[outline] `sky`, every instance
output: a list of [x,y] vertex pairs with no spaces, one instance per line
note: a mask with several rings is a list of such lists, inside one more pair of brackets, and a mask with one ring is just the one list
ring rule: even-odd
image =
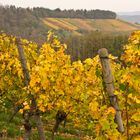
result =
[[0,0],[0,4],[3,5],[14,5],[18,7],[43,7],[51,9],[59,8],[62,9],[88,9],[86,10],[93,9],[110,10],[116,12],[127,12],[136,11],[140,11],[140,0]]

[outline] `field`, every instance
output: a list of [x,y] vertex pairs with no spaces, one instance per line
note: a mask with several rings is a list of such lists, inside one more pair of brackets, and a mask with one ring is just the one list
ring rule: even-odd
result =
[[66,18],[44,18],[46,19],[42,19],[42,20],[46,25],[52,29],[57,30],[64,30],[73,32],[88,31],[95,31],[112,32],[130,32],[136,30],[138,30],[140,27],[140,26],[130,23],[117,19],[80,19],[72,18],[74,19]]

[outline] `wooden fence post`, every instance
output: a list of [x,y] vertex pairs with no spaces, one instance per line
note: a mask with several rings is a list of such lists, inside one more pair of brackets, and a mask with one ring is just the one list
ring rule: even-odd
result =
[[103,48],[98,51],[98,52],[100,59],[102,67],[103,77],[103,78],[105,85],[106,91],[109,97],[111,105],[113,106],[116,111],[115,118],[115,122],[117,123],[119,132],[124,132],[124,128],[121,115],[121,111],[120,111],[117,99],[117,97],[118,96],[114,95],[115,86],[114,88],[114,80],[112,74],[111,66],[109,60],[108,53],[107,49]]
[[[28,86],[30,81],[30,74],[27,66],[26,59],[24,54],[24,50],[21,43],[20,38],[17,38],[16,40],[18,51],[19,56],[19,60],[20,60],[23,73],[24,77],[24,82],[25,86]],[[35,119],[38,132],[39,136],[39,139],[42,140],[46,140],[43,127],[43,124],[41,120],[40,115],[36,112],[34,116],[35,116]],[[32,107],[35,109],[37,109],[36,101],[33,95],[32,96],[31,93],[29,98],[31,99],[32,103]],[[31,127],[28,131],[28,128],[27,131],[24,138],[26,140],[28,140],[30,136]],[[31,125],[29,123],[29,117],[25,120],[27,120],[27,125]],[[27,115],[29,116],[28,113]],[[26,127],[25,128],[26,130]]]

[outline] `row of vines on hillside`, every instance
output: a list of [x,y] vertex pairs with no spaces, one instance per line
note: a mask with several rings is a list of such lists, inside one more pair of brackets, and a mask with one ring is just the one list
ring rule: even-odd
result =
[[[42,116],[49,116],[53,119],[59,112],[63,116],[62,121],[66,118],[70,121],[73,126],[78,129],[87,128],[88,130],[93,132],[93,138],[98,139],[113,139],[111,140],[120,139],[138,139],[140,134],[140,124],[139,126],[140,118],[140,83],[139,85],[140,77],[140,32],[138,31],[132,34],[129,39],[129,44],[125,46],[125,51],[120,60],[110,55],[109,57],[111,62],[113,72],[115,81],[115,94],[118,95],[118,100],[120,103],[120,107],[122,111],[123,121],[125,127],[125,131],[122,135],[117,129],[117,125],[114,121],[115,111],[110,105],[109,100],[104,89],[102,77],[102,72],[99,57],[89,58],[82,62],[78,61],[72,62],[70,56],[65,54],[67,46],[61,43],[53,33],[49,32],[47,40],[40,49],[35,43],[22,39],[20,39],[20,44],[15,37],[4,34],[0,34],[0,97],[1,111],[8,111],[15,110],[19,113],[23,114],[23,120],[29,122],[35,118],[35,115]],[[19,45],[23,47],[30,78],[29,83],[25,84],[24,74],[19,57],[18,49]],[[59,123],[56,117],[56,122],[53,131],[57,131],[55,129]],[[9,108],[4,104],[8,101],[12,108]],[[33,98],[35,101],[35,106],[33,106]],[[28,116],[28,120],[24,119]],[[25,129],[27,128],[24,123]]]

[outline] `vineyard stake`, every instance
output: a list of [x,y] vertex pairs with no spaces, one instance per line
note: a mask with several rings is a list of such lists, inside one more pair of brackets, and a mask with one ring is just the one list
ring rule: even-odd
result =
[[[26,59],[24,53],[24,47],[23,49],[22,44],[20,38],[17,38],[16,41],[17,45],[18,44],[17,48],[18,48],[19,59],[21,63],[22,70],[24,75],[24,82],[26,87],[28,87],[30,80],[30,75],[27,65]],[[42,140],[46,140],[43,128],[43,124],[39,115],[36,113],[35,116],[36,125],[38,130],[39,135],[39,139]],[[36,101],[33,95],[31,95],[32,104],[33,108],[37,109],[35,108],[37,108]],[[29,139],[29,135],[31,134],[28,134],[27,137],[27,139]],[[29,121],[28,119],[27,121]],[[26,137],[25,138],[26,140]]]
[[102,67],[103,79],[105,84],[105,88],[107,93],[109,97],[111,106],[116,110],[115,119],[116,124],[117,122],[119,132],[124,132],[124,128],[121,115],[121,110],[119,109],[118,100],[117,102],[117,97],[114,93],[115,89],[114,85],[114,81],[112,73],[111,66],[109,61],[109,57],[107,49],[103,48],[98,51],[98,52],[100,59]]

